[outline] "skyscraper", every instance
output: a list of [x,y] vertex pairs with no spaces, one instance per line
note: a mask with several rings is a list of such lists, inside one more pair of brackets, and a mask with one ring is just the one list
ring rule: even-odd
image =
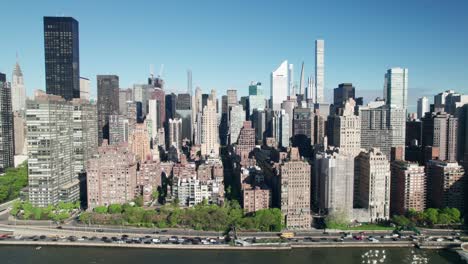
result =
[[130,88],[126,89],[120,89],[119,92],[119,114],[123,115],[127,115],[128,108],[127,106],[127,102],[132,102],[133,100],[133,90]]
[[252,126],[252,122],[250,121],[243,121],[243,126],[241,130],[237,141],[237,145],[235,149],[236,153],[236,154],[241,155],[242,152],[246,152],[249,153],[254,149],[255,145],[255,130]]
[[187,70],[187,93],[190,95],[192,95],[193,91],[192,84],[192,72],[189,68],[189,70]]
[[390,216],[390,177],[391,173],[390,168],[390,164],[387,157],[377,148],[373,148],[368,151],[360,153],[356,160],[356,172],[359,176],[358,184],[359,192],[359,197],[357,197],[359,206],[368,210],[369,214],[369,221],[384,220],[388,220]]
[[361,147],[369,150],[374,147],[379,148],[390,160],[390,153],[391,147],[405,146],[405,109],[384,105],[380,100],[375,102],[371,102],[368,106],[360,107],[359,111],[359,115],[361,118]]
[[147,114],[146,120],[151,122],[149,130],[149,133],[152,139],[155,140],[156,140],[158,132],[158,125],[157,127],[158,121],[158,114],[160,114],[158,110],[157,101],[153,99],[149,100],[148,101],[148,116]]
[[355,101],[353,99],[349,99],[344,103],[344,107],[341,115],[337,115],[329,116],[328,121],[328,125],[330,129],[328,137],[329,141],[328,142],[329,144],[340,148],[340,153],[344,153],[349,154],[355,157],[360,153],[361,149],[361,117],[354,114]]
[[90,81],[88,78],[80,77],[80,97],[81,99],[90,100]]
[[419,98],[417,102],[417,115],[418,119],[420,119],[424,117],[425,113],[429,112],[430,110],[429,101],[427,97],[423,96],[424,97]]
[[175,117],[180,118],[182,121],[182,133],[181,131],[182,140],[186,139],[192,141],[192,137],[193,133],[192,128],[193,126],[192,105],[191,101],[192,99],[190,94],[184,93],[186,94],[178,94],[175,109]]
[[426,176],[424,166],[421,166],[416,163],[405,161],[397,160],[392,162],[391,167],[391,201],[390,206],[392,214],[404,215],[409,210],[423,211],[426,207]]
[[169,119],[169,147],[173,146],[177,149],[181,149],[182,145],[182,120],[178,118],[174,118],[176,119]]
[[254,109],[265,109],[265,98],[262,86],[260,82],[252,82],[249,86],[248,107],[247,106],[248,112],[248,116],[250,120],[250,117],[253,113]]
[[14,136],[14,117],[12,109],[11,88],[10,83],[6,82],[6,75],[0,72],[0,173],[4,172],[6,168],[14,166],[14,155],[15,151]]
[[335,107],[342,107],[349,98],[355,99],[355,87],[351,84],[353,83],[340,83],[337,88],[334,89],[334,98],[333,103]]
[[29,200],[34,206],[43,207],[50,205],[57,205],[59,201],[68,202],[73,202],[79,200],[79,184],[78,175],[74,174],[73,139],[73,105],[59,96],[52,95],[38,94],[34,101],[27,101],[27,123],[28,160]]
[[158,87],[154,87],[154,89],[150,89],[149,92],[149,99],[154,100],[156,100],[156,104],[158,113],[157,118],[157,128],[159,129],[164,128],[166,120],[166,115],[165,96],[165,92],[162,88]]
[[138,167],[136,155],[128,151],[127,147],[123,145],[108,145],[105,139],[103,143],[98,149],[98,154],[92,159],[87,162],[88,169],[87,180],[88,205],[90,209],[100,206],[107,206],[111,204],[121,204],[134,200],[137,181],[137,167]]
[[423,125],[422,132],[422,147],[428,146],[439,147],[439,158],[442,160],[453,161],[457,161],[458,138],[457,140],[458,132],[458,118],[452,116],[446,113],[442,113],[432,114],[428,113],[422,120]]
[[13,70],[11,86],[11,92],[12,108],[13,112],[21,111],[26,109],[26,92],[24,84],[24,80],[22,71],[18,61],[17,60],[14,70]]
[[325,84],[324,75],[324,40],[316,40],[315,43],[315,94],[314,103],[324,103],[324,88]]
[[391,105],[407,110],[408,86],[408,69],[404,68],[390,68],[385,75],[384,88],[384,98],[387,105]]
[[47,93],[61,96],[67,100],[80,97],[80,82],[79,47],[79,24],[74,18],[68,17],[44,17],[44,37],[45,59],[46,91]]
[[138,123],[140,124],[136,124],[134,128],[130,134],[128,142],[129,150],[138,156],[139,160],[143,161],[150,160],[151,158],[150,139],[149,141],[150,136],[147,128],[147,124],[143,123]]
[[129,132],[129,119],[125,117],[127,116],[121,115],[110,115],[109,118],[109,139],[108,144],[111,145],[115,145],[120,144],[124,142],[128,142]]
[[299,94],[303,96],[303,98],[304,100],[306,95],[305,91],[304,74],[304,62],[302,62],[300,78],[299,90]]
[[354,184],[354,157],[347,154],[342,154],[338,148],[329,148],[323,152],[319,152],[316,156],[314,167],[314,181],[312,184],[313,188],[314,186],[313,195],[315,202],[320,210],[325,213],[338,213],[343,215],[350,220],[352,216]]
[[229,120],[229,143],[232,144],[238,141],[239,134],[245,120],[245,112],[243,109],[242,105],[235,105],[230,107],[230,111],[229,113],[230,117]]
[[293,64],[289,64],[288,67],[288,95],[291,97],[295,98],[296,96],[296,94],[294,82],[294,66]]
[[293,115],[294,115],[293,120],[293,136],[304,136],[308,139],[310,139],[310,144],[313,144],[314,138],[314,121],[315,115],[312,109],[308,108],[295,107]]
[[426,164],[427,176],[427,187],[428,191],[427,195],[428,199],[428,207],[441,208],[449,207],[452,208],[456,208],[463,212],[465,202],[466,176],[463,168],[459,163],[439,160],[431,160]]
[[281,64],[276,70],[271,73],[271,93],[270,91],[271,98],[270,107],[274,110],[280,110],[282,102],[287,99],[289,90],[289,81],[288,72],[289,74],[288,61],[286,60],[281,63]]
[[285,218],[285,224],[288,229],[308,229],[311,225],[310,203],[311,181],[311,167],[309,163],[301,159],[298,148],[291,148],[288,158],[280,166],[280,202],[281,210]]
[[71,101],[73,108],[73,153],[74,171],[75,175],[81,174],[85,172],[87,162],[96,151],[96,147],[98,144],[98,133],[97,110],[96,104],[84,99],[74,99]]
[[97,75],[97,87],[98,99],[97,101],[98,113],[99,145],[102,144],[102,140],[105,139],[109,140],[109,115],[117,115],[119,112],[119,77],[115,75]]
[[204,106],[203,111],[202,117],[201,150],[201,154],[204,156],[212,154],[217,157],[219,153],[219,140],[218,131],[217,112],[216,101],[217,103],[216,93],[213,89],[207,101],[207,105]]

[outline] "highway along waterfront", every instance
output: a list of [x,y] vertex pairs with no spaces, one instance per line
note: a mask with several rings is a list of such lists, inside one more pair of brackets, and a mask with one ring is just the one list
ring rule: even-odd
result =
[[456,252],[448,250],[424,250],[412,248],[387,248],[377,249],[355,248],[326,248],[300,249],[273,251],[234,251],[212,250],[187,250],[108,248],[63,247],[45,246],[41,247],[31,246],[0,246],[0,255],[1,263],[10,264],[30,263],[39,264],[88,264],[109,264],[132,263],[165,263],[216,264],[220,263],[245,264],[255,263],[282,264],[292,263],[296,264],[344,263],[380,263],[395,264],[408,263],[435,263],[439,264],[450,263],[465,263]]

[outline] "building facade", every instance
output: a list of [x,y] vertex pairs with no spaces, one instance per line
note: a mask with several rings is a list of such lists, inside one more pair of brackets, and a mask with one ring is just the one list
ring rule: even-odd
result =
[[97,75],[97,86],[98,98],[97,102],[98,114],[99,141],[99,145],[102,144],[103,139],[109,140],[109,115],[117,115],[119,111],[119,77],[115,75]]
[[385,75],[384,88],[384,98],[387,105],[391,105],[407,110],[408,90],[408,69],[402,68],[390,68]]
[[426,164],[427,176],[428,181],[427,182],[428,189],[427,194],[428,207],[439,208],[446,208],[444,207],[456,208],[463,212],[465,200],[464,196],[465,194],[466,182],[465,171],[459,163],[437,160],[431,160]]
[[50,205],[57,205],[59,201],[68,202],[73,202],[79,200],[79,183],[78,176],[74,172],[73,129],[74,125],[73,120],[73,115],[74,109],[72,104],[59,96],[43,94],[36,96],[35,100],[27,102],[27,116],[26,120],[27,128],[27,136],[28,164],[29,174],[28,178],[29,196],[29,200],[34,206],[41,207],[46,207]]
[[325,76],[324,53],[324,40],[316,40],[315,43],[315,91],[314,96],[315,94],[314,103],[325,103],[324,98]]
[[125,146],[121,145],[115,145],[111,146],[107,144],[107,139],[103,143],[98,149],[98,154],[93,158],[88,161],[87,185],[88,201],[88,208],[92,209],[99,206],[107,206],[111,204],[122,204],[131,201],[135,198],[137,183],[137,158],[133,153],[129,152]]
[[391,184],[390,179],[391,173],[390,168],[390,164],[386,156],[379,149],[373,148],[368,151],[361,152],[356,161],[356,173],[359,174],[359,197],[357,197],[359,206],[368,210],[369,214],[369,221],[372,222],[380,220],[388,220],[390,217],[390,190]]
[[15,145],[14,136],[14,117],[12,109],[12,99],[11,88],[10,84],[6,80],[6,75],[0,72],[0,174],[5,172],[7,168],[14,166]]
[[22,111],[26,110],[26,91],[24,83],[24,79],[22,71],[18,61],[17,62],[13,71],[11,85],[12,95],[11,93],[12,101],[12,108],[13,112]]
[[74,98],[80,98],[80,73],[79,50],[79,26],[78,21],[71,17],[44,17],[44,38],[45,62],[46,90],[47,94],[52,94],[60,96],[66,100],[70,100]]
[[291,148],[289,155],[289,159],[280,165],[280,205],[282,213],[285,219],[285,226],[289,229],[309,229],[311,226],[310,197],[311,185],[311,167],[309,163],[301,159],[297,148]]
[[421,166],[416,163],[398,160],[399,161],[393,161],[391,165],[391,199],[390,208],[391,214],[404,215],[408,210],[422,211],[426,209],[426,180],[425,167]]

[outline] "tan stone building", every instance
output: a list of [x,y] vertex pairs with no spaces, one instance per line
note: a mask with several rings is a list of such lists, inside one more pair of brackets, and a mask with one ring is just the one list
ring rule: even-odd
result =
[[361,152],[356,159],[356,173],[359,173],[359,193],[358,202],[359,206],[368,210],[369,214],[369,221],[372,222],[378,220],[384,219],[386,220],[390,218],[390,175],[391,175],[389,162],[385,154],[376,148],[371,148],[369,151]]
[[151,154],[150,143],[149,138],[150,138],[146,124],[136,124],[129,137],[129,150],[139,157],[140,160],[143,161],[151,159]]
[[203,109],[202,119],[201,150],[201,155],[204,156],[210,155],[219,156],[219,133],[217,109],[217,104],[216,93],[213,89],[207,103]]
[[289,155],[289,158],[280,165],[280,202],[281,210],[285,218],[285,224],[287,229],[307,229],[311,227],[310,201],[311,179],[311,167],[309,163],[301,159],[297,148],[291,148]]

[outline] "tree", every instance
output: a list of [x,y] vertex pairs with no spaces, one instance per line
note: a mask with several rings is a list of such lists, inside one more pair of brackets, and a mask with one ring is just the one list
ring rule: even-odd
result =
[[134,200],[136,206],[141,207],[143,206],[143,198],[140,194],[139,196],[137,196]]
[[460,221],[461,214],[459,210],[456,208],[445,208],[441,210],[441,214],[447,214],[450,218],[452,223],[459,223]]
[[122,205],[118,204],[112,204],[108,206],[108,212],[111,214],[120,214],[122,211]]
[[94,208],[94,212],[98,213],[99,214],[106,214],[108,212],[108,208],[105,206],[99,206]]
[[281,212],[278,208],[275,208],[271,209],[263,209],[255,212],[254,217],[255,226],[258,230],[263,231],[281,231],[282,227],[282,216]]
[[80,214],[79,219],[82,223],[89,224],[91,220],[91,213],[89,212],[84,212]]
[[400,227],[405,228],[409,226],[411,222],[407,217],[400,215],[396,215],[392,217],[392,222],[396,225]]
[[436,223],[443,225],[447,225],[452,223],[452,219],[450,215],[445,213],[440,213],[438,216],[438,222]]
[[439,213],[437,209],[433,208],[429,208],[424,211],[424,220],[431,225],[437,224],[438,222],[438,215]]
[[342,229],[347,227],[350,221],[349,220],[347,214],[343,211],[335,211],[331,213],[325,218],[325,223],[327,228],[334,229]]
[[159,192],[156,188],[152,193],[152,199],[156,201],[159,199]]
[[18,216],[17,215],[21,209],[22,207],[22,202],[18,200],[14,202],[11,211],[10,209],[10,214],[14,216]]

